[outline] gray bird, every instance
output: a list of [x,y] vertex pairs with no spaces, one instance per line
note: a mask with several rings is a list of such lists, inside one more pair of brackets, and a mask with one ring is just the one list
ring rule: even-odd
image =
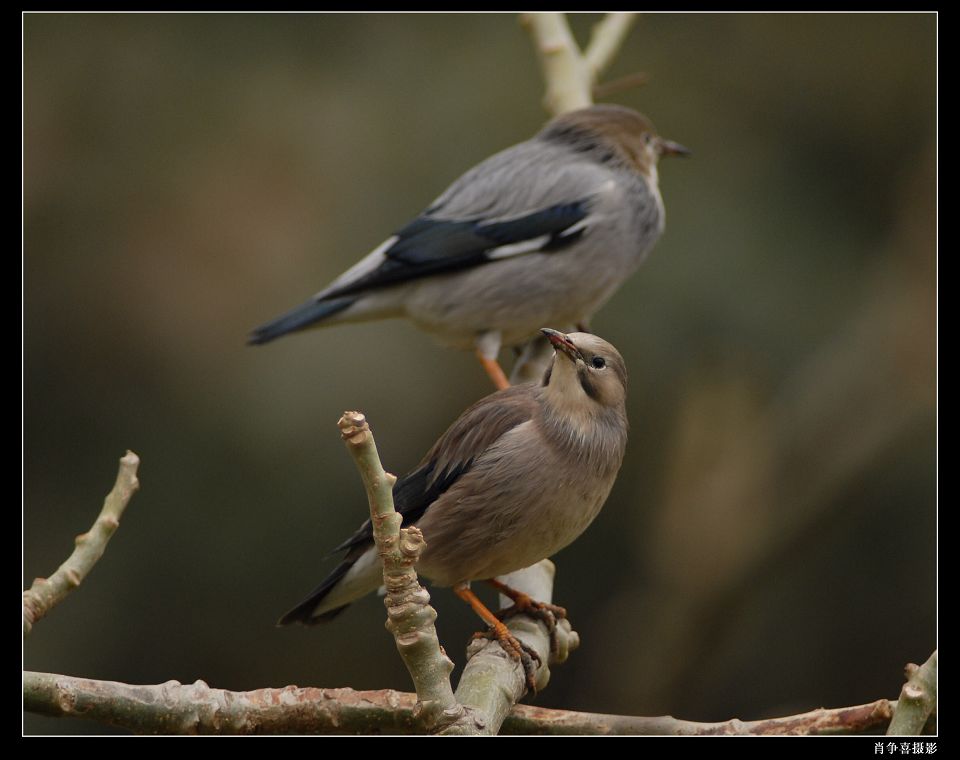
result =
[[[469,590],[470,581],[491,579],[531,565],[552,555],[576,539],[597,516],[613,485],[624,455],[628,427],[625,409],[627,377],[623,358],[613,346],[593,334],[543,330],[555,348],[555,356],[541,383],[518,385],[493,393],[468,408],[438,440],[414,470],[396,482],[392,495],[405,525],[416,525],[423,533],[427,546],[416,569],[439,586],[454,586],[454,591],[482,616],[511,653],[523,660],[523,648]],[[373,540],[370,520],[333,551],[347,551],[343,560],[304,601],[282,617],[278,624],[314,624],[331,620],[353,601],[379,588],[384,580]],[[492,580],[496,587],[520,603],[523,596]],[[524,659],[531,684],[532,672]]]
[[661,156],[689,154],[685,147],[658,136],[649,120],[635,111],[618,105],[595,105],[553,118],[535,137],[490,157],[460,177],[420,215],[302,305],[252,331],[248,341],[257,345],[305,328],[391,317],[405,317],[446,344],[463,349],[474,349],[499,389],[508,384],[496,360],[501,346],[518,346],[534,337],[542,324],[584,325],[644,259],[664,230],[664,208],[658,185],[657,161]]

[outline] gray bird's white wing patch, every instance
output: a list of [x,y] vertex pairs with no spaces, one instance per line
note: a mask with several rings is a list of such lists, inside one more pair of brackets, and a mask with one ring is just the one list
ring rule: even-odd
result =
[[357,263],[338,277],[325,288],[313,297],[317,299],[325,298],[330,293],[348,284],[358,280],[368,275],[384,263],[385,259],[385,253],[397,242],[398,238],[395,234],[383,242]]

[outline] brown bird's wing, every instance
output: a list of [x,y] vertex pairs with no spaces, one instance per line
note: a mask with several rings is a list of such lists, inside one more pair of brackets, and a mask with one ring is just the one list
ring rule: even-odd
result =
[[[433,503],[468,471],[475,460],[509,430],[531,419],[537,406],[536,395],[537,387],[530,384],[513,386],[485,397],[466,410],[441,437],[414,470],[397,481],[393,490],[395,507],[402,516],[404,526],[415,523]],[[372,542],[372,526],[369,518],[353,535],[334,549],[331,554]]]

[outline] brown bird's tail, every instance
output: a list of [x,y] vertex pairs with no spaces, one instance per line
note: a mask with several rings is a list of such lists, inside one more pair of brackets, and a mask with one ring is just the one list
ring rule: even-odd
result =
[[312,625],[330,621],[340,614],[350,603],[375,590],[383,584],[382,569],[375,548],[371,542],[354,547],[347,555],[308,597],[281,617],[276,625],[284,626],[294,623]]

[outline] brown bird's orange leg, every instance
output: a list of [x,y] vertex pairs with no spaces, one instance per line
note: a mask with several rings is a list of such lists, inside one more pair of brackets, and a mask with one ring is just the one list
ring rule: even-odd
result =
[[540,620],[546,625],[550,638],[551,653],[558,654],[559,646],[556,634],[557,621],[566,618],[567,612],[565,608],[551,604],[537,601],[525,593],[517,590],[495,579],[489,579],[485,581],[514,602],[512,606],[498,612],[494,615],[501,621],[518,614],[525,614],[535,619]]
[[536,669],[540,662],[540,658],[535,650],[524,644],[514,637],[503,622],[483,604],[465,583],[453,586],[453,591],[472,608],[474,612],[490,626],[490,631],[474,633],[473,638],[486,638],[498,640],[506,653],[523,664],[527,687],[531,692],[536,693]]
[[511,386],[503,370],[496,359],[490,359],[483,356],[479,349],[476,354],[480,362],[497,389],[500,391]]

